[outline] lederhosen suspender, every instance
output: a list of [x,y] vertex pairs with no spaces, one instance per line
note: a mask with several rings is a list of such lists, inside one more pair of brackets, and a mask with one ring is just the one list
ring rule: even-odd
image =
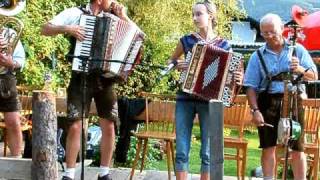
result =
[[257,52],[260,62],[262,65],[264,71],[267,77],[268,83],[266,89],[267,90],[269,90],[270,85],[272,81],[283,81],[285,78],[287,72],[282,72],[274,76],[271,76],[271,73],[270,75],[266,66],[265,61],[260,51],[258,49]]
[[[262,55],[260,51],[258,49],[257,52],[260,62],[267,77],[267,85],[266,89],[262,92],[259,93],[258,98],[258,106],[262,113],[265,115],[270,116],[264,112],[267,109],[273,104],[274,105],[279,104],[282,98],[282,94],[281,93],[273,94],[268,93],[272,81],[282,81],[283,77],[281,76],[285,73],[279,73],[279,74],[275,76],[271,76],[271,74],[269,74],[268,70]],[[275,98],[278,103],[275,104],[270,102],[272,101],[274,102],[274,101],[270,99],[274,99]]]
[[272,78],[270,74],[269,73],[267,68],[263,57],[259,49],[258,48],[257,52],[260,62],[262,65],[264,71],[267,77],[268,83],[266,89],[267,93],[268,92],[270,84],[271,84],[272,80]]

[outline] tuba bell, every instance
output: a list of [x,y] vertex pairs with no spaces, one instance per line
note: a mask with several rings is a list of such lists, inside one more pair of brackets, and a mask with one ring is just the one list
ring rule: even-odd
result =
[[16,46],[20,38],[24,26],[22,22],[22,21],[17,18],[13,17],[19,13],[25,8],[26,2],[25,0],[2,0],[0,3],[0,36],[3,40],[3,41],[8,43],[5,47],[0,47],[0,53],[3,53],[8,54],[12,52]]

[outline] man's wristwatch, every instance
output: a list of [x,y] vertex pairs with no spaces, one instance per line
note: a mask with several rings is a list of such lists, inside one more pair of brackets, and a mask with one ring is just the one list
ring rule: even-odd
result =
[[258,108],[252,108],[251,111],[252,116],[256,111],[260,111],[259,110]]

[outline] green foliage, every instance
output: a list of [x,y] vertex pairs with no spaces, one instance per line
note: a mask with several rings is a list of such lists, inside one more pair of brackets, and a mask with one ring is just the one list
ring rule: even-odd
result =
[[[250,176],[250,171],[254,169],[259,166],[260,166],[260,161],[261,151],[258,147],[259,145],[259,141],[258,134],[256,130],[252,130],[254,131],[245,131],[245,137],[248,141],[247,163],[246,168],[246,176]],[[199,125],[194,125],[194,127],[192,131],[192,137],[190,153],[189,158],[189,173],[196,174],[200,174],[201,160],[199,156],[199,154],[201,146],[201,139],[199,138],[200,134],[200,129]],[[237,170],[236,161],[232,160],[225,160],[224,163],[224,176],[236,176]],[[163,171],[167,171],[167,165],[166,160],[163,160],[158,162],[156,167],[152,168]],[[234,149],[230,149],[226,148],[223,150],[228,153],[235,153]],[[229,129],[224,129],[224,134],[228,133],[229,134],[234,134],[234,132]]]
[[[128,14],[139,26],[143,30],[147,36],[144,46],[144,57],[142,62],[145,64],[152,65],[166,64],[179,40],[183,35],[192,32],[196,30],[192,20],[192,5],[196,2],[193,0],[121,0],[128,8]],[[119,92],[123,94],[129,94],[141,91],[151,91],[159,93],[171,93],[176,91],[177,87],[177,82],[179,75],[177,72],[171,73],[170,75],[159,80],[159,69],[145,67],[141,67],[136,70],[128,81],[128,83],[119,87]],[[239,17],[241,13],[237,11],[235,0],[229,0],[227,3],[222,0],[216,0],[215,2],[218,8],[218,22],[217,31],[221,36],[226,37],[230,34],[230,25],[229,23],[232,17]]]
[[[177,87],[177,80],[180,75],[176,72],[172,73],[168,76],[160,79],[159,74],[160,69],[156,66],[163,65],[164,67],[180,38],[185,34],[196,30],[193,24],[191,12],[195,0],[120,0],[127,8],[128,14],[139,27],[143,30],[146,35],[142,63],[150,66],[138,66],[127,82],[119,85],[118,90],[118,95],[133,95],[137,92],[144,91],[149,91],[165,93],[175,92]],[[23,72],[18,75],[19,84],[24,84],[38,88],[44,87],[44,76],[45,72],[51,73],[53,78],[53,82],[52,86],[55,88],[67,86],[71,71],[70,63],[66,62],[65,55],[69,48],[69,43],[65,37],[61,35],[54,37],[47,37],[40,35],[40,31],[43,24],[47,22],[64,9],[87,3],[87,0],[64,1],[56,0],[51,1],[41,0],[28,0],[26,11],[19,15],[25,25],[22,40],[27,56],[27,62]],[[229,35],[229,20],[234,16],[239,16],[235,4],[235,0],[229,0],[227,4],[222,0],[216,0],[215,2],[219,8],[217,32],[225,37]]]
[[[156,145],[158,141],[152,140],[151,139],[148,141],[146,157],[145,162],[145,167],[143,168],[149,169],[153,169],[160,160],[162,160],[162,156],[160,148]],[[130,147],[127,156],[127,162],[124,164],[116,164],[116,166],[121,167],[126,167],[131,168],[132,166],[132,164],[135,158],[136,152],[136,148],[138,141],[136,137],[132,136],[130,142]],[[142,155],[142,153],[140,153],[140,159],[138,163],[137,167],[140,167],[141,163]],[[142,152],[143,150],[139,151]]]
[[25,67],[22,72],[18,76],[19,84],[23,84],[35,87],[36,88],[41,88],[44,84],[44,75],[46,71],[52,73],[53,85],[55,88],[60,87],[64,87],[67,85],[70,74],[70,68],[64,57],[68,49],[69,45],[68,41],[60,35],[54,38],[47,37],[40,35],[40,32],[42,25],[52,18],[56,14],[66,8],[74,6],[80,3],[81,1],[63,1],[55,0],[51,1],[41,0],[29,0],[27,3],[27,9],[20,15],[25,27],[23,31],[22,41],[27,55],[27,62]]
[[[157,142],[158,141],[149,141],[147,149],[147,152],[145,162],[145,168],[150,169],[154,168],[156,165],[158,161],[162,160],[162,154],[160,150],[160,147],[156,146]],[[127,156],[127,160],[125,163],[121,163],[115,162],[114,167],[126,167],[131,168],[134,160],[135,159],[137,142],[138,142],[136,137],[132,136],[130,141],[130,145],[129,150]],[[93,148],[95,149],[94,152],[95,152],[92,158],[93,162],[92,162],[91,166],[99,166],[100,164],[100,150],[99,146]],[[140,159],[142,159],[142,152],[140,155]],[[138,167],[140,167],[140,165],[141,161],[139,161]],[[118,139],[117,137],[116,142]]]

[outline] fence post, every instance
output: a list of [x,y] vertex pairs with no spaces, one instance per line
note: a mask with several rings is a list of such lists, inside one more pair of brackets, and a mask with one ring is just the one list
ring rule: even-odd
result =
[[210,179],[213,180],[223,180],[224,170],[223,171],[224,154],[223,147],[224,149],[223,132],[223,104],[221,101],[215,100],[210,100],[209,105],[209,116],[211,119],[209,126],[210,132],[209,131],[210,141]]
[[32,116],[32,154],[32,161],[31,172],[32,180],[54,180],[58,179],[58,169],[56,156],[57,146],[57,140],[56,142],[57,134],[57,123],[56,106],[55,93],[48,91],[33,91],[32,108],[33,113]]

